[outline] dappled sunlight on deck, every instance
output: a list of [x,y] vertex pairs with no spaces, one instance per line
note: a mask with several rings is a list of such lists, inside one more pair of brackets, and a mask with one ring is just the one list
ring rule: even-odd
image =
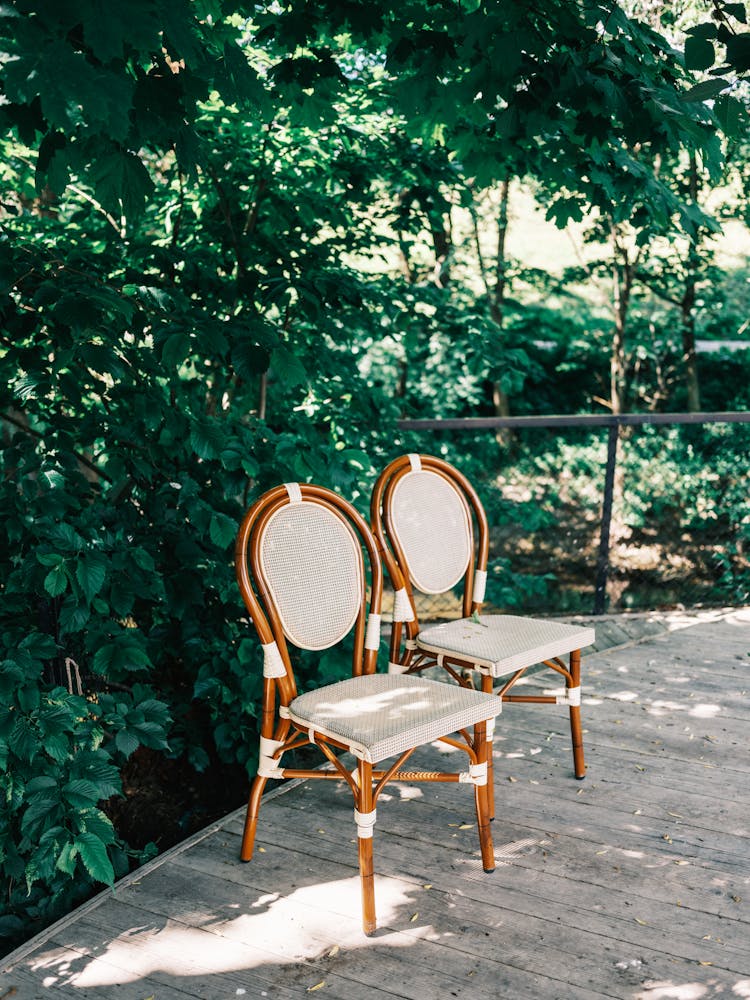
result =
[[[498,720],[495,739],[495,872],[485,874],[477,847],[472,787],[392,784],[379,800],[374,846],[378,932],[369,939],[362,934],[356,834],[349,788],[333,781],[277,786],[261,807],[255,855],[249,865],[238,862],[243,809],[150,864],[27,946],[0,981],[0,996],[14,988],[13,1000],[42,1000],[51,988],[64,1000],[77,996],[108,1000],[225,1000],[231,997],[291,999],[312,992],[330,1000],[431,1000],[435,997],[471,995],[476,1000],[605,1000],[705,1000],[715,997],[750,1000],[750,862],[748,858],[750,774],[746,750],[750,615],[736,613],[667,632],[638,646],[594,654],[584,659],[582,704],[587,777],[579,783],[572,776],[565,706],[549,706],[548,712],[509,703]],[[439,744],[422,749],[414,767],[434,768],[455,748]]]

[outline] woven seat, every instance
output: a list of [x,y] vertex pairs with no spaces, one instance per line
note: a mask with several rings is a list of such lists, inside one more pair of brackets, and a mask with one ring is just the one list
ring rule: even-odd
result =
[[289,706],[290,719],[302,728],[313,729],[316,736],[323,735],[345,742],[355,755],[374,764],[400,754],[411,747],[430,743],[449,733],[495,717],[497,708],[481,693],[412,676],[397,677],[389,674],[376,674],[349,679],[299,696]]
[[[395,459],[380,474],[371,499],[371,525],[395,589],[395,598],[390,650],[390,671],[411,676],[436,665],[445,669],[458,683],[473,686],[473,675],[479,675],[482,692],[491,693],[494,680],[502,679],[497,693],[503,701],[536,704],[566,704],[569,709],[575,778],[585,777],[580,708],[581,699],[580,672],[581,650],[595,641],[594,629],[514,615],[479,615],[485,596],[489,543],[487,517],[477,494],[465,476],[444,460],[426,455],[408,454]],[[429,594],[445,593],[460,584],[463,588],[463,618],[423,629],[417,619],[414,591]],[[548,667],[565,686],[565,694],[537,693],[534,689],[514,690],[514,685],[534,666]]]
[[[464,782],[473,786],[482,864],[487,872],[494,870],[488,779],[494,721],[503,706],[493,695],[417,677],[375,673],[380,641],[380,619],[383,573],[376,542],[367,524],[350,504],[325,488],[291,483],[267,492],[246,514],[236,543],[236,568],[240,590],[263,649],[263,700],[258,769],[250,792],[240,855],[243,862],[252,859],[262,793],[267,781],[276,778],[339,779],[347,783],[353,795],[362,891],[363,930],[370,935],[376,928],[372,845],[376,800],[390,781]],[[325,650],[339,643],[353,632],[352,677],[299,693],[287,643],[306,650]],[[447,772],[406,771],[403,767],[417,747],[437,741],[467,753],[468,765],[465,771]],[[331,767],[302,769],[284,766],[283,755],[311,743],[317,747]],[[358,759],[354,772],[341,757],[344,750]],[[382,771],[372,765],[394,758]]]
[[568,654],[573,650],[584,648],[594,642],[595,634],[593,629],[537,619],[508,615],[481,615],[478,623],[468,618],[436,625],[420,631],[417,637],[417,648],[438,654],[454,653],[463,660],[470,661],[475,668],[495,678],[506,676],[533,663],[538,663]]

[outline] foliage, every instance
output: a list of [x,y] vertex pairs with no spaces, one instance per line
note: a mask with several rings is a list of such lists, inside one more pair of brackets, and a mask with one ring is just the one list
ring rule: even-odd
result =
[[[564,282],[505,258],[485,267],[480,250],[497,186],[510,176],[535,177],[548,196],[547,215],[562,225],[593,206],[644,219],[654,233],[703,224],[653,165],[679,146],[696,151],[714,171],[720,150],[709,105],[682,99],[690,81],[665,39],[611,2],[339,4],[250,5],[228,0],[135,0],[119,11],[92,0],[72,4],[18,0],[0,4],[0,180],[0,347],[2,640],[0,742],[0,866],[7,881],[0,935],[29,933],[125,870],[133,854],[107,818],[106,800],[121,793],[120,770],[139,746],[183,758],[199,771],[210,759],[254,771],[261,676],[258,650],[238,602],[230,551],[242,513],[254,496],[282,480],[318,481],[341,491],[365,508],[374,473],[395,451],[425,444],[393,431],[397,415],[491,413],[493,387],[513,397],[521,411],[554,412],[563,393],[581,410],[601,387],[602,316]],[[504,553],[497,552],[489,584],[498,600],[542,599],[552,584],[548,572],[528,573],[519,587]],[[501,452],[485,437],[466,457],[464,446],[446,442],[443,452],[490,486]],[[301,677],[337,678],[347,669],[340,653],[301,656]],[[489,499],[496,523],[513,527],[519,510]],[[528,504],[520,515],[548,526],[556,511]],[[500,275],[506,298],[498,315]]]

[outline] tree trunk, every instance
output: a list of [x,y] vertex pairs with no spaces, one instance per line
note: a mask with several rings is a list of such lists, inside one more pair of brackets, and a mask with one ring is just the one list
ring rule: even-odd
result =
[[636,266],[640,255],[640,249],[631,261],[626,244],[620,242],[615,224],[611,226],[613,251],[613,290],[614,324],[611,349],[610,368],[610,404],[613,415],[625,412],[626,382],[626,353],[625,349],[628,312]]
[[[685,262],[686,272],[684,293],[680,303],[683,358],[687,399],[687,408],[689,412],[699,412],[701,407],[699,379],[695,343],[695,321],[696,277],[698,266],[698,257],[696,247],[697,237],[691,237],[687,257]],[[698,166],[695,154],[691,152],[689,167],[689,189],[692,202],[697,204],[698,188]]]
[[[506,242],[508,229],[509,179],[504,179],[501,185],[498,212],[498,237],[495,264],[495,281],[491,291],[490,302],[490,315],[499,328],[499,334],[501,338],[504,319],[504,300],[506,285]],[[495,415],[501,417],[510,416],[510,406],[508,397],[503,389],[499,380],[494,380],[492,386],[493,404]],[[498,429],[496,439],[500,445],[506,445],[512,440],[513,434],[509,429]]]

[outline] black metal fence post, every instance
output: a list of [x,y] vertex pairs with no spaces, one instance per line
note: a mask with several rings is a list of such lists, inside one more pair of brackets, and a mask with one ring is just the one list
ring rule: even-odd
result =
[[606,594],[609,569],[609,556],[610,532],[619,435],[619,423],[614,423],[609,427],[607,456],[600,530],[600,541],[596,567],[594,604],[593,612],[596,616],[604,613],[606,606]]

